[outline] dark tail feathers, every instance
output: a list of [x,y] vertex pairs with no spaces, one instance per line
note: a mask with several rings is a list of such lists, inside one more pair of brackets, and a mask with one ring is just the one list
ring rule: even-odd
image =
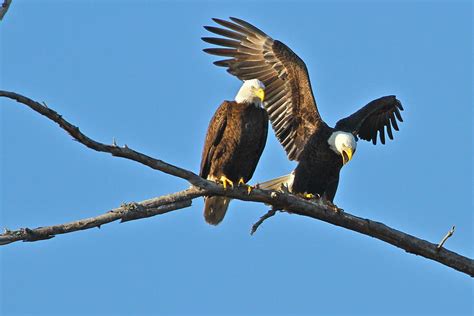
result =
[[218,196],[211,197],[205,197],[204,213],[204,217],[207,223],[214,225],[218,225],[222,221],[225,216],[228,206],[229,206],[230,198]]

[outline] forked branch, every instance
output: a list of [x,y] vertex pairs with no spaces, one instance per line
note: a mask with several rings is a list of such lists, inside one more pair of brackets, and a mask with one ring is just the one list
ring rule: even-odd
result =
[[[249,196],[246,189],[238,187],[226,190],[219,184],[203,179],[194,173],[187,170],[148,156],[131,149],[126,146],[120,147],[114,144],[108,145],[95,141],[80,132],[79,128],[66,121],[61,115],[44,105],[18,94],[0,90],[0,97],[6,97],[27,106],[55,122],[79,142],[92,149],[135,161],[154,169],[188,181],[192,186],[187,190],[137,203],[127,204],[99,216],[64,224],[33,229],[24,228],[14,231],[6,230],[0,237],[0,245],[22,240],[27,241],[32,241],[51,238],[56,235],[95,227],[118,220],[127,221],[157,215],[190,206],[192,199],[203,196],[223,195],[236,199],[264,203],[272,206],[272,210],[278,210],[309,217],[320,220],[379,239],[406,251],[430,259],[474,277],[474,260],[451,251],[432,243],[402,232],[375,221],[358,217],[345,212],[335,212],[332,206],[328,206],[319,200],[308,201],[289,193],[254,189]],[[271,211],[262,217],[257,226],[275,213]]]

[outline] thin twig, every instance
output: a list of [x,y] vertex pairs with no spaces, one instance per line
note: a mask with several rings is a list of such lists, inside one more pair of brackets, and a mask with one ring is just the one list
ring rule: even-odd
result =
[[267,219],[275,215],[277,211],[276,209],[272,209],[267,212],[267,213],[260,217],[260,219],[252,226],[250,234],[253,235],[257,230],[262,223]]
[[1,6],[0,7],[0,21],[2,20],[9,8],[11,4],[12,0],[4,0]]
[[[250,195],[244,187],[236,187],[225,190],[221,185],[204,179],[192,172],[150,157],[126,147],[116,147],[112,145],[106,145],[93,140],[81,133],[78,128],[66,121],[56,112],[28,98],[12,92],[0,91],[0,95],[17,101],[29,107],[52,120],[69,133],[79,142],[92,149],[135,161],[160,171],[189,181],[194,187],[195,193],[184,196],[182,201],[192,199],[199,196],[209,196],[218,195],[246,201],[261,202],[272,206],[273,208],[316,219],[379,239],[406,251],[433,260],[474,277],[474,260],[455,253],[444,248],[438,249],[437,245],[389,227],[384,224],[352,215],[347,212],[335,212],[333,208],[319,201],[308,201],[286,192],[279,192],[262,190],[255,188]],[[0,235],[0,241],[11,242],[21,240],[31,240],[50,238],[57,234],[100,226],[100,222],[106,214],[94,218],[86,219],[84,224],[73,222],[75,228],[71,228],[66,224],[40,228],[32,230],[11,231]],[[140,208],[132,207],[126,205],[127,211],[140,212]],[[167,200],[167,204],[176,203],[168,196],[157,198]],[[16,234],[20,234],[20,237],[12,238]],[[162,211],[169,212],[173,208]],[[115,220],[124,217],[120,215]]]
[[438,250],[442,248],[446,241],[453,235],[455,230],[455,226],[453,225],[451,229],[448,232],[443,238],[437,246],[437,248]]

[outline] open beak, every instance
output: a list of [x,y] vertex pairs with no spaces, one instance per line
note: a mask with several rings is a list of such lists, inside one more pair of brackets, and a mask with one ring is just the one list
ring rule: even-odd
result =
[[351,148],[344,148],[342,151],[343,165],[347,164],[352,158],[353,154],[353,152]]
[[260,88],[256,91],[256,96],[259,97],[262,102],[264,101],[265,94],[264,89]]

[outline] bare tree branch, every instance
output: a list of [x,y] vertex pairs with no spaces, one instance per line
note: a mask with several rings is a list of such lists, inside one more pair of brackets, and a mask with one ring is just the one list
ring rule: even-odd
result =
[[176,193],[147,200],[137,203],[129,203],[98,216],[79,220],[63,224],[45,227],[39,227],[34,229],[24,228],[13,231],[6,229],[4,233],[0,235],[0,245],[5,245],[17,241],[35,241],[53,238],[55,235],[93,228],[95,227],[99,228],[103,225],[119,220],[123,222],[159,215],[175,210],[191,206],[192,199],[196,197],[201,196],[203,191],[195,187],[190,188]]
[[124,147],[119,147],[113,144],[111,145],[107,145],[93,140],[80,132],[79,128],[66,121],[64,118],[55,111],[49,108],[44,104],[34,101],[26,97],[12,92],[2,91],[0,89],[0,96],[6,97],[28,106],[35,111],[45,116],[59,125],[63,129],[69,133],[73,138],[87,147],[100,152],[104,152],[112,154],[114,156],[125,158],[136,161],[153,169],[158,170],[177,177],[187,180],[192,184],[202,183],[202,178],[192,172],[172,165],[157,159],[148,156],[130,149],[126,144]]
[[[124,221],[161,214],[191,205],[191,200],[200,196],[223,195],[236,199],[247,201],[259,202],[271,205],[273,210],[280,210],[320,220],[379,239],[406,251],[430,259],[474,277],[474,260],[443,248],[439,249],[437,245],[389,227],[381,223],[352,215],[347,212],[335,212],[333,205],[327,205],[320,200],[305,200],[289,193],[254,189],[249,196],[245,187],[238,187],[225,190],[221,185],[201,178],[192,172],[153,158],[128,148],[102,144],[91,139],[80,132],[78,128],[63,119],[61,115],[41,104],[28,98],[12,92],[0,91],[0,97],[5,97],[19,102],[54,121],[71,135],[79,142],[92,149],[135,161],[160,171],[186,180],[193,185],[190,189],[138,203],[128,204],[99,216],[65,224],[33,229],[26,228],[15,231],[7,231],[0,235],[0,244],[5,244],[20,240],[27,241],[32,241],[51,238],[55,235],[99,226],[120,219]],[[260,223],[272,215],[270,212],[263,216]]]
[[3,18],[8,10],[11,4],[12,0],[4,0],[1,6],[0,7],[0,21],[4,19]]

